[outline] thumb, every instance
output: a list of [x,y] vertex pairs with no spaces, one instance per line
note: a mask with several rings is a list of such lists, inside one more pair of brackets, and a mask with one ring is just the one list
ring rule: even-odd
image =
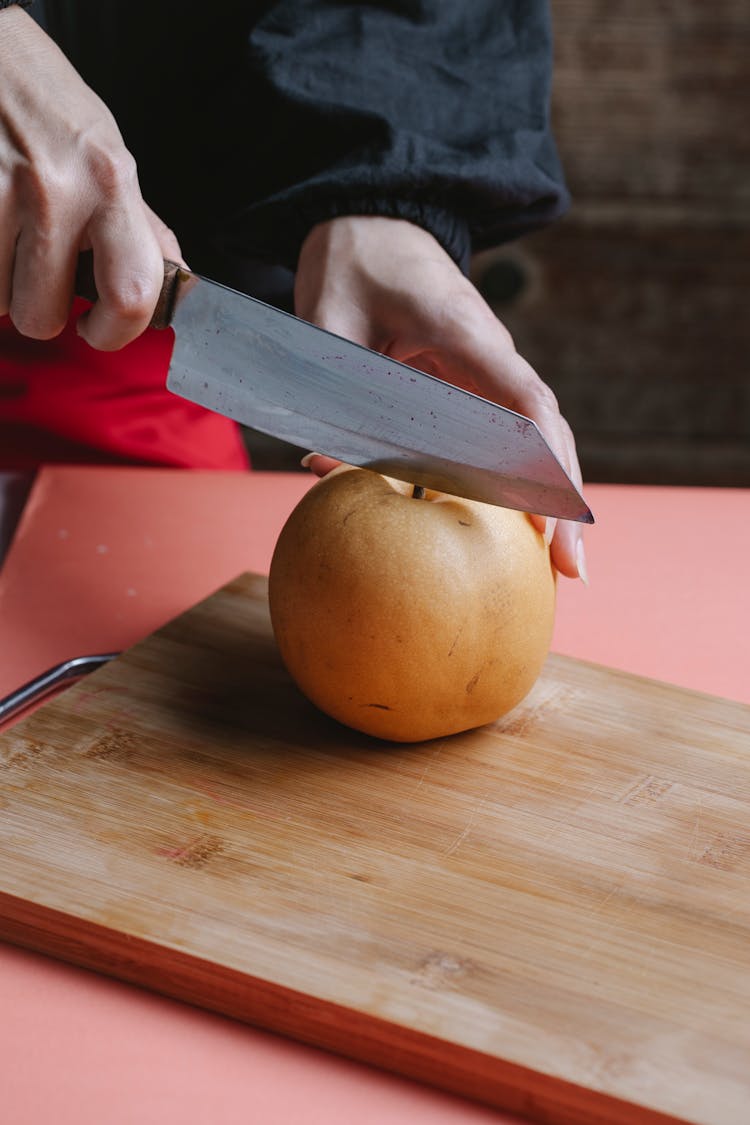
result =
[[333,458],[316,452],[311,452],[302,457],[300,464],[304,468],[309,469],[315,476],[320,477],[326,476],[330,472],[343,463],[338,460]]

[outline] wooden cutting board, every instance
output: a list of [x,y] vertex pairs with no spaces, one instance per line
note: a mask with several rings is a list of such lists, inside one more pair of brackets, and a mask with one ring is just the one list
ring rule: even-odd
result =
[[546,1122],[574,1125],[678,1121],[744,1125],[750,1120],[750,708],[565,658],[552,657],[534,691],[516,711],[492,727],[412,747],[378,743],[339,726],[315,711],[296,691],[279,663],[269,626],[265,579],[247,574],[0,736],[0,934],[6,939]]

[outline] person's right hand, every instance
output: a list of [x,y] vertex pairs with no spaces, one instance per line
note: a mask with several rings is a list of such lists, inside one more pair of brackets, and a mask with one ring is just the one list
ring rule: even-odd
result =
[[182,261],[176,237],[142,200],[134,159],[127,150],[113,116],[95,93],[87,86],[54,43],[19,6],[0,11],[0,309],[23,335],[42,340],[59,335],[69,316],[79,251],[92,248],[98,301],[79,321],[79,333],[92,347],[114,351],[139,335],[149,325],[163,282],[163,258]]

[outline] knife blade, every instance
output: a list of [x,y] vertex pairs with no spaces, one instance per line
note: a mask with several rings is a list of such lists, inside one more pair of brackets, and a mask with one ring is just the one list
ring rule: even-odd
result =
[[[169,391],[258,431],[311,450],[421,486],[483,502],[593,524],[592,513],[532,419],[330,332],[260,301],[170,263],[165,263],[165,283],[152,325],[162,328],[171,325],[175,336],[167,383]],[[95,298],[92,262],[82,254],[77,285],[78,294]]]

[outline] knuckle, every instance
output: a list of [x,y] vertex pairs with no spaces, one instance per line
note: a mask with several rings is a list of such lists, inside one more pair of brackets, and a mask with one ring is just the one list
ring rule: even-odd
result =
[[137,322],[150,319],[158,297],[158,290],[151,276],[144,272],[133,271],[107,288],[102,296],[110,314],[122,321]]
[[53,226],[53,215],[62,196],[67,193],[67,185],[64,178],[54,166],[41,163],[22,163],[14,170],[14,192],[23,212],[33,217],[37,237],[44,237]]
[[117,198],[131,191],[137,184],[137,172],[135,158],[123,147],[113,147],[106,145],[94,145],[89,150],[87,157],[88,172],[101,195],[108,199]]
[[27,159],[18,162],[13,171],[17,184],[22,186],[26,193],[54,201],[61,199],[77,200],[81,193],[82,185],[83,167],[74,149],[71,148],[62,153],[38,152],[30,152]]

